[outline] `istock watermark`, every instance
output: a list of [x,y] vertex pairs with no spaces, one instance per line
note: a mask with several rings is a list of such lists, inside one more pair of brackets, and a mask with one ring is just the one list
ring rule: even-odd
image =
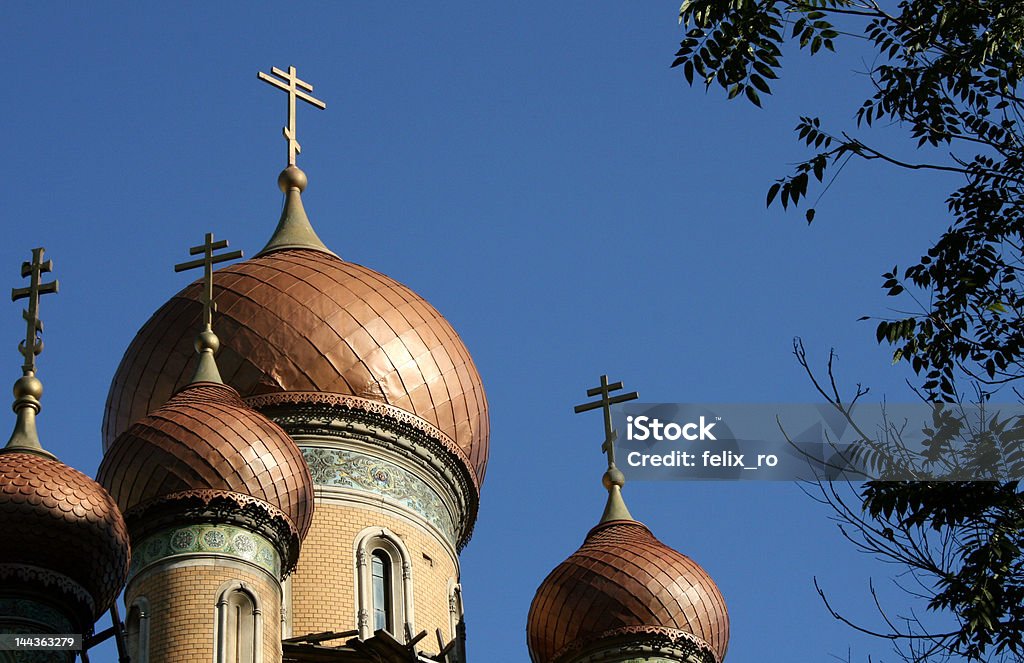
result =
[[641,403],[633,402],[612,407],[619,469],[631,480],[789,480],[998,481],[1024,478],[1024,406],[1017,404],[972,405],[911,403],[862,403],[843,411],[830,404],[715,404]]
[[681,425],[675,422],[662,423],[659,419],[644,415],[634,416],[630,415],[626,417],[627,427],[627,438],[644,442],[649,439],[675,441],[681,438],[689,441],[704,440],[717,440],[711,430],[717,422],[708,423],[703,415],[699,418],[699,423],[694,422],[686,423]]

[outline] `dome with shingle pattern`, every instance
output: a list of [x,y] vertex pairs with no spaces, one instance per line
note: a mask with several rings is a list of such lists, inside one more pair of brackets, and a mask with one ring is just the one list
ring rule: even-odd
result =
[[118,437],[105,454],[97,478],[112,494],[126,517],[134,535],[154,509],[165,509],[175,501],[183,504],[220,498],[235,503],[241,509],[256,509],[269,519],[284,518],[294,540],[287,547],[292,563],[298,552],[298,544],[310,527],[313,511],[313,487],[311,475],[299,449],[283,429],[243,402],[235,390],[223,384],[199,382],[182,389],[165,404],[139,420]]
[[538,589],[530,609],[527,628],[529,650],[533,663],[559,663],[572,660],[574,654],[610,639],[654,635],[686,643],[712,655],[714,661],[721,662],[725,655],[729,636],[729,621],[724,599],[709,575],[695,561],[658,541],[644,524],[631,520],[612,520],[601,524],[591,530],[580,548],[551,572]]
[[22,585],[57,597],[75,607],[84,627],[91,627],[93,622],[110,608],[125,583],[130,559],[129,537],[125,522],[114,500],[100,484],[72,467],[41,453],[0,449],[0,531],[6,534],[0,537],[0,584],[9,589]]
[[[246,397],[288,392],[315,392],[354,396],[384,403],[417,416],[453,439],[480,484],[486,471],[489,431],[487,404],[480,376],[461,338],[435,308],[409,288],[376,271],[339,258],[324,250],[305,248],[275,250],[216,271],[217,307],[216,332],[222,346],[216,360],[224,381]],[[198,281],[181,291],[157,311],[138,333],[123,358],[109,392],[104,423],[105,449],[134,422],[161,405],[190,380],[194,364],[193,340],[202,316]]]

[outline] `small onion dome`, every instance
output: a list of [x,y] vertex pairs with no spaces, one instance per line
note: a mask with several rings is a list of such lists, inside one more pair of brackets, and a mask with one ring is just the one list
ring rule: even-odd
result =
[[130,559],[128,530],[116,503],[102,486],[84,474],[52,458],[39,453],[4,450],[0,452],[0,533],[0,584],[5,590],[22,589],[52,597],[55,603],[72,606],[82,627],[87,629],[112,606],[126,580]]
[[294,441],[279,426],[245,404],[234,389],[222,384],[199,382],[188,386],[123,432],[105,454],[97,478],[109,490],[124,513],[133,537],[138,538],[183,517],[238,521],[246,525],[259,528],[277,542],[289,572],[298,558],[299,544],[311,525],[313,510],[313,484],[309,469]]
[[577,653],[608,643],[653,638],[703,653],[705,659],[721,663],[728,647],[729,621],[723,597],[707,573],[691,559],[658,541],[643,524],[630,520],[616,520],[603,523],[592,529],[579,549],[551,572],[539,587],[529,612],[527,634],[530,656],[534,663],[559,663],[572,660]]
[[[341,259],[325,250],[306,248],[280,248],[217,271],[217,333],[222,347],[216,359],[223,381],[236,389],[243,398],[286,392],[316,392],[359,397],[390,405],[421,418],[453,439],[470,463],[478,485],[483,481],[488,455],[489,430],[487,405],[481,378],[462,340],[436,309],[406,286],[371,269]],[[190,380],[194,364],[193,340],[202,313],[200,283],[191,284],[159,309],[137,334],[122,360],[108,395],[104,424],[105,448],[133,422],[163,403]]]

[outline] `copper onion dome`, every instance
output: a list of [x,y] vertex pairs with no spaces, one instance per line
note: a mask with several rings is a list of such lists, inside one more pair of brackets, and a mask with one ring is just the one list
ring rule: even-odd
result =
[[125,523],[113,499],[98,483],[82,473],[54,459],[35,453],[5,450],[0,452],[0,531],[7,533],[0,538],[0,585],[11,587],[20,580],[36,588],[67,592],[68,588],[60,577],[69,578],[87,591],[88,598],[71,594],[66,597],[79,607],[83,624],[90,625],[113,604],[126,579],[129,562],[129,538]]
[[687,660],[722,662],[728,645],[729,621],[724,599],[709,575],[694,561],[657,540],[646,526],[632,519],[621,494],[626,479],[615,463],[615,434],[610,406],[638,399],[638,392],[610,395],[623,389],[623,382],[611,382],[602,374],[599,386],[587,390],[588,396],[601,398],[574,407],[576,414],[601,409],[604,415],[605,440],[601,448],[607,455],[608,467],[601,481],[609,494],[601,521],[587,535],[582,546],[549,574],[539,587],[530,608],[527,626],[528,649],[533,663],[567,663],[592,654],[604,654],[638,647],[667,646]]
[[590,531],[581,547],[551,572],[538,589],[529,612],[527,632],[529,650],[533,663],[550,663],[571,660],[573,653],[606,639],[626,635],[661,635],[673,639],[683,638],[712,655],[715,661],[721,662],[726,652],[729,634],[729,621],[724,599],[709,575],[694,561],[657,540],[644,524],[631,520],[614,520],[601,523]]
[[97,478],[114,497],[136,535],[136,528],[144,527],[151,513],[169,506],[221,499],[235,503],[241,510],[253,507],[272,519],[285,520],[290,533],[290,558],[298,554],[297,544],[310,528],[313,510],[313,487],[311,475],[299,449],[283,429],[244,403],[234,389],[222,384],[199,382],[187,386],[165,404],[139,420],[118,437],[105,454]]
[[[481,482],[487,464],[489,431],[487,405],[481,380],[467,349],[453,328],[429,303],[401,283],[363,266],[342,260],[323,248],[278,248],[274,241],[259,256],[217,271],[217,333],[222,345],[216,361],[224,381],[246,397],[282,392],[324,392],[361,397],[389,404],[420,417],[450,436],[468,457]],[[120,364],[108,396],[104,424],[105,449],[136,420],[160,405],[190,380],[193,368],[193,338],[201,317],[200,284],[196,282],[173,297],[152,316],[135,337]],[[290,195],[281,224],[285,224],[293,199]]]

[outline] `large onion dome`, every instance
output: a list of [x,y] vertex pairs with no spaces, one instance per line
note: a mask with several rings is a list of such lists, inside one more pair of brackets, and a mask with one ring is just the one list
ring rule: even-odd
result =
[[0,450],[0,531],[7,533],[0,538],[0,585],[9,591],[22,587],[36,594],[41,593],[52,597],[56,603],[71,606],[82,627],[90,629],[95,620],[110,608],[124,584],[129,566],[129,539],[125,523],[113,499],[98,483],[82,473],[42,453],[9,449]]
[[277,545],[286,563],[285,573],[295,566],[301,541],[311,525],[313,509],[313,485],[309,470],[297,446],[279,426],[245,404],[233,388],[214,382],[196,382],[185,387],[164,404],[126,429],[106,451],[97,478],[109,490],[124,513],[133,536],[138,539],[187,515],[191,520],[207,517],[222,522],[236,520],[265,534]]
[[549,574],[540,586],[530,608],[527,630],[529,651],[534,663],[552,663],[570,661],[589,650],[605,648],[616,642],[627,643],[642,638],[650,638],[682,651],[691,650],[698,660],[721,662],[726,652],[729,634],[729,621],[724,599],[709,575],[691,559],[660,542],[643,524],[632,520],[604,521],[589,532],[582,546]]
[[[315,242],[288,243],[273,240],[258,256],[217,271],[218,336],[221,342],[218,364],[222,378],[245,398],[290,392],[338,395],[382,403],[419,418],[455,442],[454,454],[468,464],[476,486],[482,481],[487,465],[489,432],[487,404],[480,376],[462,340],[440,313],[408,287],[376,271],[341,259]],[[191,377],[192,341],[201,316],[201,287],[197,282],[181,291],[158,310],[140,330],[121,361],[108,396],[104,425],[105,449],[136,420],[163,403]],[[292,187],[281,224],[298,201],[298,189]]]

